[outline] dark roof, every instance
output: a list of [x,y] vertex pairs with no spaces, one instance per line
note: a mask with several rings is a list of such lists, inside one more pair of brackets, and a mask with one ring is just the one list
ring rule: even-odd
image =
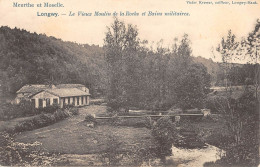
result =
[[[38,84],[40,85],[34,84],[28,84],[24,86],[15,93],[29,93],[33,94],[39,92],[43,90],[49,89],[52,86],[48,85],[42,85]],[[54,85],[56,89],[57,88],[74,88],[85,87],[84,85],[80,84],[57,84],[59,85]]]

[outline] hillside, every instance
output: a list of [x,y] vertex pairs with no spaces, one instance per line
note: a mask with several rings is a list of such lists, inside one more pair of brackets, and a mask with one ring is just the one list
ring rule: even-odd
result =
[[217,81],[217,76],[219,72],[220,74],[221,68],[221,64],[213,61],[212,59],[208,59],[198,56],[200,57],[193,57],[193,61],[197,63],[201,63],[206,67],[208,72],[211,76],[211,81],[213,86]]
[[[79,44],[72,42],[66,42],[54,37],[49,37],[43,34],[30,33],[30,32],[16,28],[12,29],[8,27],[0,27],[0,93],[7,95],[13,94],[21,87],[26,84],[48,84],[71,83],[78,83],[83,84],[89,87],[92,94],[97,88],[106,89],[108,75],[107,74],[106,63],[104,57],[104,52],[103,48],[95,45]],[[214,85],[224,79],[221,73],[221,63],[217,63],[209,59],[201,57],[193,57],[193,61],[197,63],[202,63],[207,69],[211,77],[211,84]]]
[[103,88],[106,81],[106,70],[104,64],[105,64],[103,56],[104,56],[102,48],[98,46],[80,45],[76,43],[62,41],[53,37],[47,37],[46,35],[42,34],[31,33],[27,31],[18,29],[11,29],[8,27],[0,27],[0,80],[1,92],[8,94],[16,92],[19,88],[25,84],[47,84],[70,83],[80,83],[90,87],[90,91],[96,88]]

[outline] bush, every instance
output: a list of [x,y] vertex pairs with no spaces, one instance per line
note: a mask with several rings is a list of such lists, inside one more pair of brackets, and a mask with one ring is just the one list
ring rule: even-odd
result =
[[85,121],[88,122],[92,122],[96,123],[97,122],[95,117],[94,119],[94,116],[89,114],[85,116]]
[[0,132],[0,161],[0,165],[7,166],[46,166],[55,165],[58,161],[58,160],[54,154],[50,154],[42,151],[40,147],[41,143],[37,142],[30,144],[16,142],[15,143],[13,138],[8,133],[4,133]]
[[35,119],[35,125],[39,127],[43,127],[47,125],[49,125],[55,122],[51,120],[53,119],[52,118],[51,115],[47,114],[42,114],[44,113],[40,114],[38,118],[40,119]]
[[145,118],[144,116],[145,127],[149,129],[152,129],[155,123],[156,122],[152,120],[151,117],[147,116]]
[[43,114],[43,113],[38,116],[37,116],[32,119],[27,120],[19,124],[15,127],[15,131],[18,132],[26,131],[28,130],[32,130],[34,129],[43,127],[51,124],[55,122],[55,117],[49,114]]
[[105,150],[104,150],[100,153],[99,154],[99,158],[101,162],[102,162],[104,166],[119,166],[120,164],[120,162],[123,158],[125,153],[120,150],[122,143],[114,136],[108,136],[107,139],[106,143],[107,142]]
[[73,115],[79,115],[79,109],[74,107],[73,108],[69,108],[69,112]]
[[217,96],[212,96],[207,98],[205,103],[206,103],[205,109],[206,108],[211,110],[211,113],[220,113],[222,108],[225,107],[226,103],[227,105],[227,99],[225,97]]
[[117,125],[117,124],[119,120],[119,118],[117,114],[113,115],[109,120],[109,122],[113,125]]
[[0,120],[7,120],[20,117],[29,116],[37,114],[37,113],[34,107],[29,101],[21,101],[20,104],[16,105],[18,104],[5,103],[1,103],[0,108]]
[[72,108],[76,107],[72,104],[66,104],[62,107],[66,109]]
[[47,106],[43,108],[40,108],[36,109],[38,113],[43,113],[41,112],[46,113],[53,113],[59,109],[59,106],[57,105],[50,105],[52,106]]
[[68,110],[64,109],[66,110],[59,109],[58,110],[54,112],[54,116],[56,120],[61,120],[70,116],[70,112],[69,114]]
[[172,151],[171,152],[172,145],[176,139],[177,133],[177,129],[176,131],[175,125],[172,121],[170,117],[161,117],[155,124],[152,129],[152,135],[154,138],[156,142],[157,152],[156,151],[157,156],[161,158],[162,162],[165,163],[166,157],[167,156],[171,155]]
[[20,132],[24,131],[31,130],[35,127],[34,121],[32,120],[27,120],[23,122],[18,124],[18,126],[17,124],[14,130],[16,132]]
[[56,122],[64,119],[70,116],[71,115],[69,111],[65,109],[66,110],[62,110],[60,109],[56,111],[55,110],[54,114],[49,114],[51,113],[46,114],[42,113],[41,114],[37,116],[32,119],[27,120],[17,125],[16,126],[14,130],[15,132],[19,132],[36,129],[37,128],[39,128],[50,125]]

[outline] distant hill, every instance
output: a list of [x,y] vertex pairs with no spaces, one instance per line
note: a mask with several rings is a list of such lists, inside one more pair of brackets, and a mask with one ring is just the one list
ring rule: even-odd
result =
[[[6,27],[0,27],[0,94],[12,94],[14,93],[25,84],[49,84],[72,83],[76,83],[83,84],[90,88],[92,95],[94,90],[101,89],[106,89],[107,83],[107,71],[103,48],[96,45],[80,44],[72,42],[65,42],[54,37],[49,37],[43,34],[31,33],[25,30],[15,28],[13,29]],[[221,63],[217,63],[209,59],[201,57],[193,57],[194,62],[201,63],[206,66],[208,71],[211,76],[212,85],[214,85],[223,79],[221,75]],[[244,66],[238,64],[235,66]]]
[[31,33],[25,30],[18,29],[16,28],[12,29],[8,27],[0,27],[0,88],[2,93],[14,93],[25,84],[48,84],[71,83],[76,83],[83,84],[89,87],[93,90],[96,88],[102,88],[106,83],[106,73],[103,50],[101,47],[93,45],[82,45],[71,42],[65,42],[59,39],[52,37],[47,37],[46,35],[42,34]]
[[[224,77],[223,75],[224,72],[222,66],[223,68],[223,63],[215,62],[211,59],[207,59],[200,56],[196,57],[193,57],[193,61],[197,63],[201,63],[206,67],[208,72],[211,76],[211,82],[212,86],[222,86]],[[245,84],[241,82],[243,82],[243,79],[244,81],[247,75],[248,77],[253,73],[249,71],[252,70],[252,67],[245,67],[244,64],[233,63],[231,67],[233,67],[233,69],[231,71],[233,76],[238,77],[239,77],[239,75],[243,73],[244,76],[242,76],[233,80],[234,83],[232,84],[238,85]],[[245,70],[247,70],[248,72],[246,75]],[[240,79],[242,81],[237,81]],[[248,68],[250,69],[245,69]]]
[[193,61],[197,63],[201,63],[207,68],[208,72],[211,76],[211,80],[213,85],[214,85],[217,79],[217,76],[218,74],[221,70],[221,63],[214,62],[212,59],[208,59],[198,56],[200,57],[193,57]]

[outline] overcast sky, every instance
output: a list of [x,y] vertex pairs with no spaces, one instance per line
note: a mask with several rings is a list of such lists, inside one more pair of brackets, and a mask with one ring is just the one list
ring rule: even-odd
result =
[[[163,38],[165,46],[171,46],[175,37],[181,37],[185,32],[189,35],[192,42],[193,52],[194,56],[200,56],[208,58],[212,58],[211,48],[217,46],[223,36],[225,36],[230,28],[236,34],[239,39],[243,36],[246,36],[249,32],[253,30],[257,18],[260,18],[260,4],[256,5],[187,5],[185,0],[106,0],[27,0],[0,0],[0,26],[8,26],[12,28],[16,27],[25,29],[31,32],[44,33],[49,36],[53,36],[68,41],[74,41],[80,43],[96,44],[102,46],[107,26],[111,25],[113,17],[87,17],[82,16],[68,17],[70,11],[77,13],[78,11],[91,12],[99,11],[102,12],[123,12],[128,11],[133,12],[135,11],[140,13],[149,11],[158,12],[165,12],[176,11],[189,12],[191,16],[176,17],[178,16],[156,16],[152,17],[146,16],[137,16],[119,17],[119,19],[138,26],[139,32],[139,38],[157,42]],[[54,3],[59,2],[64,4],[64,8],[37,8],[13,7],[13,2],[21,3],[25,3],[29,2],[35,4],[45,2]],[[37,16],[37,12],[41,13],[50,12],[56,12],[67,15],[56,17],[41,17]]]

